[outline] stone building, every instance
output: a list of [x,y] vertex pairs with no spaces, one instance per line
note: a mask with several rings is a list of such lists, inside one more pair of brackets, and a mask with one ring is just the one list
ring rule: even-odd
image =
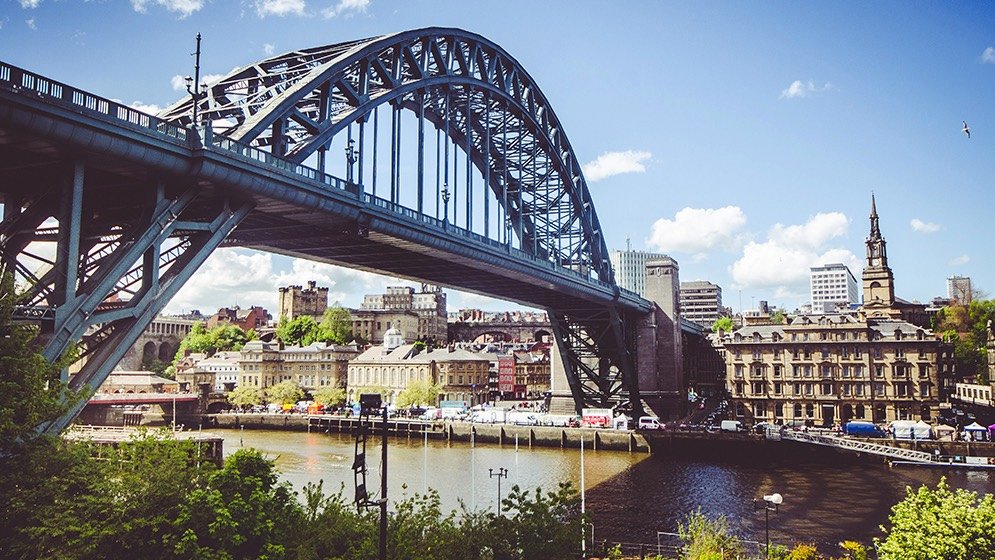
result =
[[405,342],[413,342],[420,339],[420,332],[419,327],[421,320],[417,314],[411,311],[398,311],[367,309],[351,310],[353,336],[364,340],[372,344],[379,344],[383,342],[385,333],[392,328],[399,330]]
[[864,306],[857,314],[819,315],[797,315],[783,325],[750,323],[722,337],[726,363],[726,387],[733,399],[735,416],[748,422],[765,420],[780,423],[803,421],[812,425],[831,425],[853,419],[883,422],[899,419],[936,419],[943,394],[952,388],[953,349],[926,329],[903,319],[909,304],[895,298],[892,272],[888,266],[884,240],[880,233],[875,205],[872,199],[871,234],[867,240],[867,266],[863,272]]
[[636,293],[647,298],[646,287],[647,270],[646,266],[648,262],[661,259],[670,259],[666,254],[641,251],[632,251],[627,242],[627,250],[610,250],[609,259],[614,271],[615,280],[619,287]]
[[230,324],[236,325],[244,331],[255,330],[265,327],[272,318],[265,308],[255,306],[245,309],[236,306],[232,308],[221,308],[207,320],[207,328],[212,329],[218,326]]
[[278,343],[270,343],[257,340],[248,342],[243,346],[239,363],[239,384],[264,389],[285,381],[293,381],[306,390],[312,390],[328,386],[345,387],[348,362],[360,354],[356,346],[317,343],[304,347],[289,347],[281,348]]
[[279,311],[277,320],[284,317],[289,321],[301,316],[308,315],[320,321],[328,306],[328,287],[317,287],[315,281],[309,281],[307,289],[297,285],[279,288]]
[[[353,314],[361,314],[372,311],[377,312],[412,313],[417,316],[417,329],[415,339],[430,341],[440,344],[447,342],[447,321],[446,294],[437,286],[423,283],[419,292],[415,292],[414,288],[405,286],[388,287],[385,294],[366,295],[360,309]],[[382,341],[382,336],[368,339],[377,342]]]
[[[441,390],[438,400],[462,401],[471,406],[487,401],[490,361],[488,357],[468,350],[446,347],[434,350],[421,349],[416,344],[405,344],[400,331],[391,329],[385,334],[383,344],[372,347],[348,364],[348,390],[350,401],[355,401],[360,393],[376,388],[383,388],[387,393],[385,400],[390,403],[396,402],[397,396],[413,382],[421,381],[440,386]],[[438,402],[425,404],[438,405]]]
[[549,347],[546,346],[538,351],[522,351],[513,353],[515,366],[514,376],[515,398],[524,399],[540,398],[550,390],[550,364]]

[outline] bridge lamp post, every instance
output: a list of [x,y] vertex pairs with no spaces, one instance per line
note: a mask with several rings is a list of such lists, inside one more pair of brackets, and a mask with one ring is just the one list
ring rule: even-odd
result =
[[754,510],[763,509],[765,513],[765,530],[766,558],[769,558],[770,547],[769,528],[769,514],[772,510],[777,514],[778,507],[783,501],[783,497],[778,493],[764,496],[762,501],[758,500],[753,501]]
[[502,513],[501,498],[501,478],[508,478],[508,470],[502,467],[496,470],[492,469],[489,469],[489,474],[490,478],[498,478],[497,485],[498,496],[497,505],[497,512],[499,517]]
[[441,194],[444,204],[444,225],[448,225],[448,204],[450,200],[451,196],[448,187],[448,183],[444,183],[443,188]]
[[347,165],[347,180],[349,183],[353,183],[353,167],[358,158],[358,152],[355,147],[355,140],[349,139],[347,147],[345,149]]
[[206,97],[207,92],[202,90],[207,90],[207,84],[200,84],[200,74],[201,34],[197,33],[196,40],[195,63],[195,77],[187,76],[184,79],[186,83],[186,89],[192,98],[192,121],[195,128],[198,124],[198,105],[200,100]]

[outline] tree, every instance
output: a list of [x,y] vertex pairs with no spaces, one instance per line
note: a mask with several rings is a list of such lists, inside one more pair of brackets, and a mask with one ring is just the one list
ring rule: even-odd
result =
[[316,403],[328,406],[338,406],[344,403],[346,399],[346,394],[345,390],[339,387],[329,386],[324,386],[312,392],[312,398]]
[[990,560],[995,558],[995,498],[989,493],[980,498],[977,493],[961,489],[952,490],[942,477],[936,488],[932,489],[924,485],[914,492],[909,486],[905,499],[894,506],[889,517],[891,528],[880,527],[887,536],[883,541],[875,539],[879,559],[884,560]]
[[405,408],[417,405],[422,405],[433,406],[437,404],[438,397],[442,390],[441,385],[436,385],[424,380],[418,380],[409,384],[398,396],[395,404],[399,408]]
[[193,559],[236,558],[281,558],[289,556],[288,550],[294,546],[304,521],[303,510],[287,482],[277,483],[277,476],[272,463],[257,450],[240,449],[227,459],[223,468],[211,475],[205,487],[192,491],[176,517],[172,550],[176,557]]
[[174,364],[183,358],[187,352],[212,353],[219,351],[239,351],[245,343],[258,337],[254,330],[245,331],[236,325],[230,324],[221,325],[209,330],[201,323],[195,323],[188,334],[181,342],[174,359]]
[[287,345],[296,346],[307,346],[318,340],[319,332],[319,327],[312,316],[304,315],[288,321],[284,316],[279,322],[276,331],[276,336]]
[[731,534],[729,524],[725,516],[720,516],[713,520],[704,515],[699,508],[687,515],[683,522],[678,523],[678,534],[682,544],[682,558],[689,560],[725,560],[741,557],[745,551],[738,537]]
[[228,402],[233,406],[240,408],[248,407],[261,404],[263,400],[262,390],[254,387],[242,385],[236,388],[227,395]]
[[41,355],[35,341],[39,331],[35,324],[14,321],[14,310],[23,297],[17,292],[13,276],[0,262],[0,457],[15,454],[21,441],[35,437],[38,427],[54,420],[64,413],[72,403],[83,395],[72,393],[61,379],[61,370],[75,361],[76,351],[71,351],[57,363],[51,363]]
[[326,309],[319,327],[319,332],[316,340],[328,343],[343,344],[349,342],[352,337],[352,317],[348,310],[336,304]]
[[729,317],[721,317],[715,321],[712,326],[712,331],[715,332],[723,331],[724,332],[730,332],[733,330],[734,326],[733,320]]
[[285,405],[288,404],[293,404],[304,399],[305,394],[302,388],[297,383],[287,380],[270,387],[266,390],[266,397],[269,402]]
[[783,311],[778,309],[773,312],[770,317],[771,322],[775,324],[784,324],[786,321],[786,316]]

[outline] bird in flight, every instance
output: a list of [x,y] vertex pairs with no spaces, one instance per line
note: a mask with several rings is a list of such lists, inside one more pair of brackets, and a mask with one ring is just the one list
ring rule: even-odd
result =
[[971,135],[971,133],[968,125],[965,120],[961,122],[963,122],[963,126],[962,131],[964,132],[968,139],[970,139]]

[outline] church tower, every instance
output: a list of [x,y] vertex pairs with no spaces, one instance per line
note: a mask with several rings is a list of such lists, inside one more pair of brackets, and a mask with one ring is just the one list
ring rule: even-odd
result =
[[866,240],[866,265],[862,273],[864,313],[868,316],[889,316],[895,314],[895,300],[893,274],[888,264],[886,246],[886,242],[881,234],[874,195],[872,193],[872,202],[870,218],[870,234]]

